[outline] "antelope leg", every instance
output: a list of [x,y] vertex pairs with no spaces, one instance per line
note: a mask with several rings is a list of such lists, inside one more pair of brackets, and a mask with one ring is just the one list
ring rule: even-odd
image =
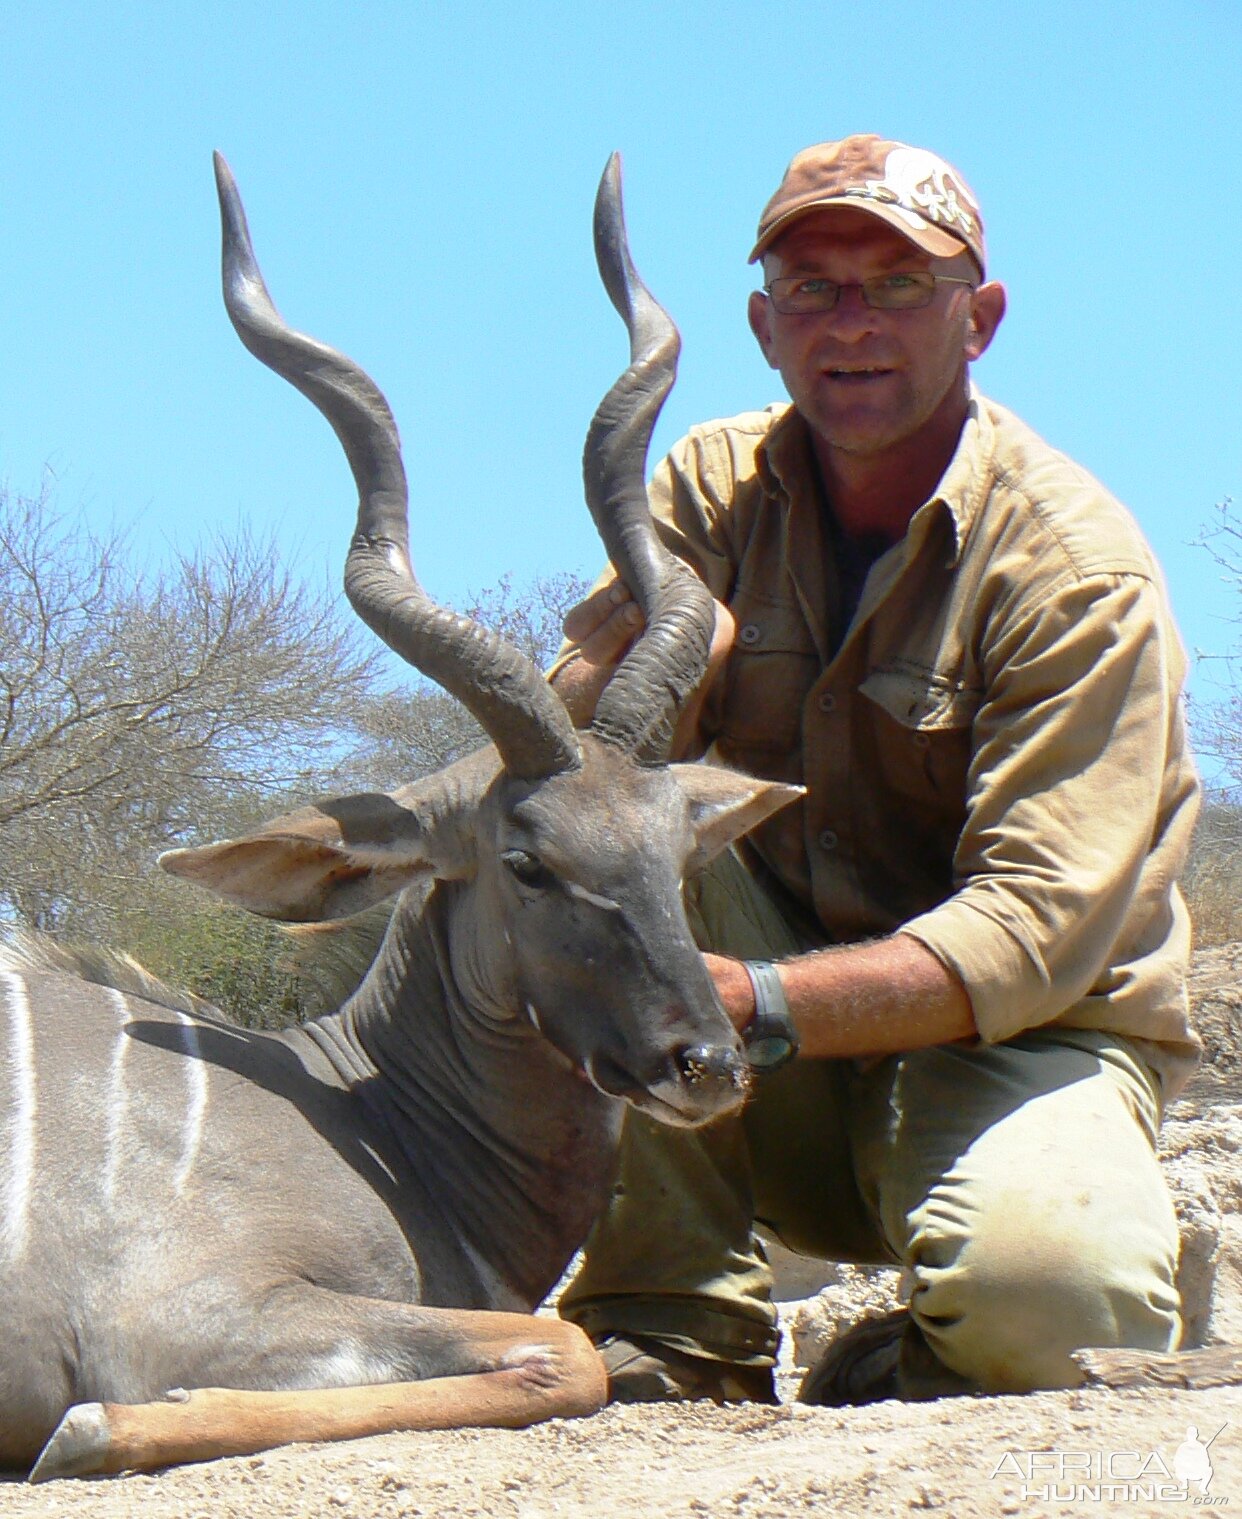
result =
[[70,1476],[149,1470],[182,1463],[249,1454],[292,1442],[345,1440],[379,1433],[475,1427],[519,1428],[554,1417],[577,1417],[596,1412],[607,1400],[607,1381],[602,1362],[588,1338],[575,1326],[549,1319],[519,1319],[511,1315],[476,1314],[475,1319],[505,1319],[522,1324],[526,1335],[480,1330],[479,1347],[496,1369],[423,1381],[325,1389],[272,1392],[207,1388],[170,1393],[166,1401],[143,1404],[80,1404],[68,1410],[29,1476],[32,1483]]

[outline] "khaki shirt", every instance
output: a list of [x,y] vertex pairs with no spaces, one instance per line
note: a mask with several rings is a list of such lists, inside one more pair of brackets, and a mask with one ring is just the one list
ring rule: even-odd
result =
[[759,776],[806,784],[808,795],[754,832],[745,845],[835,944],[902,931],[920,940],[967,988],[982,1039],[994,1043],[1047,1023],[1110,1030],[1143,1041],[1170,1097],[1194,1067],[1199,1045],[1188,1024],[1185,982],[1190,923],[1175,881],[1186,859],[1199,797],[1179,700],[1186,662],[1154,558],[1132,517],[1100,484],[1004,409],[975,393],[960,443],[936,494],[915,513],[905,536],[872,564],[849,626],[805,422],[789,405],[696,427],[658,467],[650,496],[665,539],[732,611],[738,631],[723,679],[706,704],[701,739],[724,762]]

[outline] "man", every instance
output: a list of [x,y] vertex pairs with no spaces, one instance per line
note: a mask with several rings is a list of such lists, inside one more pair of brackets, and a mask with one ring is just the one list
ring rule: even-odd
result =
[[[1096,481],[971,386],[968,365],[986,351],[1005,313],[1005,290],[987,277],[980,208],[960,174],[930,152],[858,135],[799,153],[761,217],[752,261],[762,260],[763,288],[750,296],[750,326],[793,403],[694,429],[658,468],[650,495],[667,543],[709,586],[719,604],[711,664],[676,745],[808,790],[687,890],[721,1000],[760,1060],[800,1046],[799,1058],[759,1077],[743,1121],[689,1136],[631,1121],[614,1199],[561,1306],[602,1344],[617,1398],[770,1397],[777,1330],[753,1219],[804,1254],[904,1266],[910,1307],[839,1342],[805,1391],[816,1402],[1071,1386],[1077,1346],[1175,1347],[1180,1333],[1176,1220],[1153,1150],[1162,1108],[1198,1058],[1183,986],[1190,930],[1177,886],[1198,802],[1178,701],[1184,662],[1153,556],[1129,515]],[[642,621],[624,587],[599,588],[565,622],[575,649],[553,678],[583,718]]]

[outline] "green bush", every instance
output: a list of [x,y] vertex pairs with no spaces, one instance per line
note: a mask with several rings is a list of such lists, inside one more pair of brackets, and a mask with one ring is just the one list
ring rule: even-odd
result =
[[213,1004],[239,1025],[255,1028],[280,1028],[299,1021],[307,1014],[300,979],[291,960],[289,937],[279,926],[234,909],[209,903],[186,903],[184,889],[178,912],[148,914],[119,922],[115,947],[129,953],[147,969],[174,988],[189,990]]

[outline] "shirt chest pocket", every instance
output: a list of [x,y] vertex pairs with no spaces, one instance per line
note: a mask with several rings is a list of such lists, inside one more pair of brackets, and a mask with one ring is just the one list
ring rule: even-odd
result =
[[872,759],[889,787],[902,796],[942,804],[964,805],[973,746],[973,724],[982,703],[983,692],[941,672],[902,668],[873,671],[859,686],[875,718]]
[[821,660],[798,607],[738,590],[729,606],[736,622],[734,645],[729,660],[724,701],[719,730],[729,750],[788,753],[799,746],[802,702],[821,672]]

